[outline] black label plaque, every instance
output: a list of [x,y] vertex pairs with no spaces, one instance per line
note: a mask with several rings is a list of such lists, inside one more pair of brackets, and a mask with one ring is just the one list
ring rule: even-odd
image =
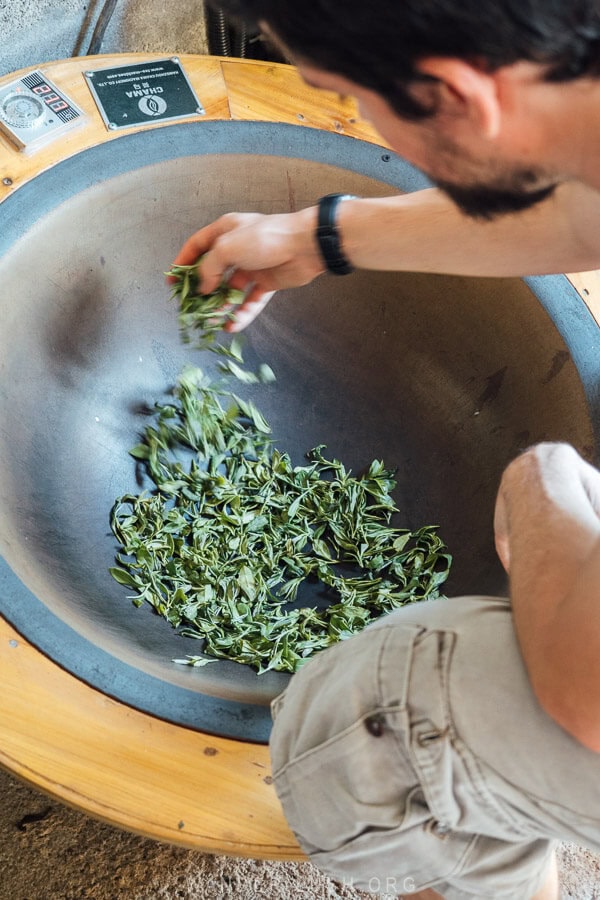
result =
[[90,71],[83,73],[107,128],[112,130],[169,120],[187,118],[204,114],[204,109],[189,82],[177,57]]

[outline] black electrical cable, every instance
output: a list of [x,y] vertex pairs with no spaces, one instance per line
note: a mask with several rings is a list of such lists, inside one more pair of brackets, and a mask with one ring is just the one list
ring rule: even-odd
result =
[[106,30],[116,7],[118,0],[106,0],[97,19],[87,52],[87,55],[95,55],[99,53],[102,45]]

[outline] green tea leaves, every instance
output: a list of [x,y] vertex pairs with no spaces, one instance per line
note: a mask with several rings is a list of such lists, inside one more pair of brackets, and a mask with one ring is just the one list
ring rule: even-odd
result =
[[[199,284],[198,269],[199,261],[194,264],[186,266],[173,266],[167,274],[177,280],[173,283],[171,298],[178,300],[179,307],[178,318],[182,340],[187,343],[191,341],[191,336],[194,331],[199,333],[198,346],[202,348],[209,347],[226,322],[233,320],[236,308],[244,301],[244,292],[230,288],[224,283],[216,290],[210,294],[199,294]],[[228,349],[235,359],[236,344]]]
[[[205,655],[230,659],[253,666],[259,673],[273,669],[294,672],[315,652],[364,628],[374,618],[404,604],[438,596],[452,561],[433,525],[414,532],[392,526],[394,477],[380,461],[374,461],[363,476],[353,476],[339,460],[327,458],[323,444],[307,453],[308,465],[294,466],[286,453],[272,447],[269,425],[253,403],[228,394],[198,370],[185,369],[169,403],[159,407],[134,452],[154,482],[155,492],[121,497],[114,506],[110,524],[122,547],[111,573],[119,583],[135,590],[137,603],[146,602],[185,636],[201,639]],[[324,609],[289,608],[304,584],[319,584],[331,602]],[[187,657],[185,665],[204,665],[204,657]]]
[[[148,604],[183,636],[202,640],[202,655],[188,655],[173,662],[199,668],[220,657],[253,666],[260,673],[273,669],[294,673],[316,652],[363,629],[378,616],[409,603],[438,597],[452,561],[434,525],[412,531],[394,526],[394,476],[379,459],[372,461],[363,475],[355,476],[320,445],[308,451],[306,465],[294,465],[288,454],[274,447],[269,423],[251,400],[244,400],[212,380],[199,368],[185,367],[168,403],[159,404],[139,443],[129,451],[153,482],[153,491],[121,496],[114,504],[110,524],[120,546],[111,573],[117,582],[134,591],[134,605]],[[263,363],[255,374],[245,370],[240,341],[236,336],[228,345],[213,340],[244,296],[224,285],[209,296],[199,295],[197,265],[176,267],[169,273],[177,278],[172,295],[179,300],[179,323],[185,340],[197,331],[200,346],[224,358],[217,366],[223,377],[254,385],[275,382],[273,370]],[[302,591],[309,585],[328,601],[320,609],[301,603]]]

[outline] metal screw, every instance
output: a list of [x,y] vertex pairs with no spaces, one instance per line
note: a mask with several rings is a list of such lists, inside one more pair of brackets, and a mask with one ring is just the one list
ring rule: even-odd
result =
[[93,78],[94,76],[94,72],[92,71],[87,71],[86,73],[85,71],[85,76],[89,78]]
[[179,63],[179,58],[176,56],[175,56],[170,59],[175,63]]
[[108,124],[108,128],[111,130],[116,130],[117,128],[117,124],[112,122]]
[[13,183],[13,179],[9,177],[4,177],[2,180],[2,184],[6,186],[11,186]]
[[383,162],[389,162],[391,158],[391,155],[386,153],[387,154],[382,154],[381,158]]

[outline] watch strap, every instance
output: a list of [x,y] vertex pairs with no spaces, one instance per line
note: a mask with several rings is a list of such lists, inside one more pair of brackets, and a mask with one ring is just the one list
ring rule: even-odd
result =
[[340,236],[336,223],[336,211],[340,202],[347,199],[358,199],[353,195],[337,193],[322,197],[318,202],[318,218],[316,236],[322,257],[328,271],[337,275],[344,275],[351,274],[354,270],[352,266],[343,253],[340,241]]

